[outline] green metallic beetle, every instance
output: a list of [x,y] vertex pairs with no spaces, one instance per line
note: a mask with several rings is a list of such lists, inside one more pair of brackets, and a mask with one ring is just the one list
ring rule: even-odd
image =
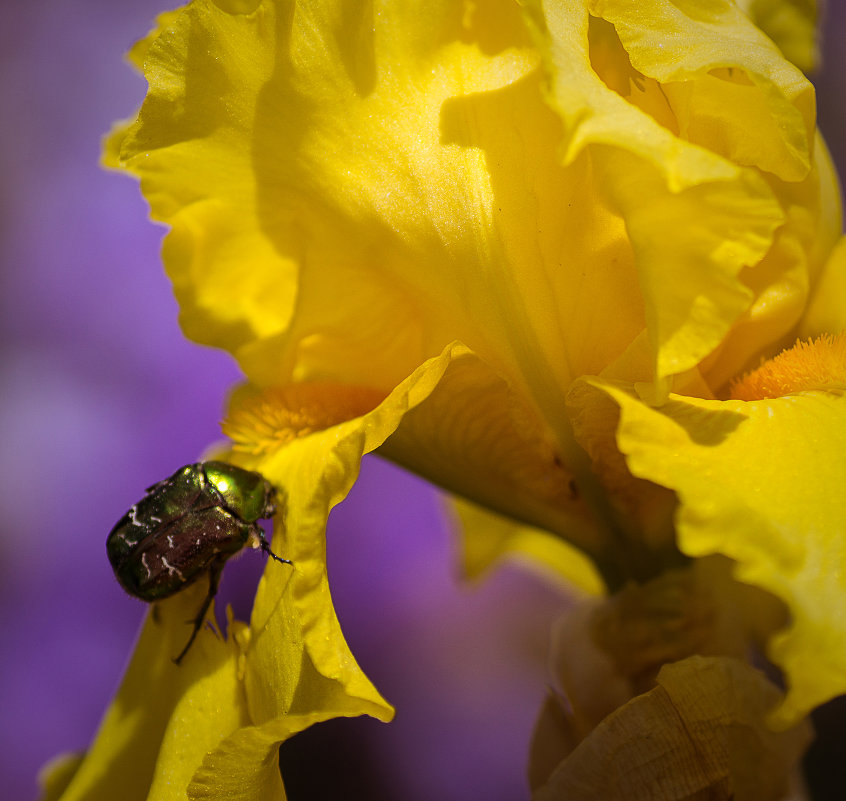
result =
[[270,518],[276,512],[275,489],[262,475],[223,462],[209,461],[185,465],[168,478],[148,488],[147,495],[130,509],[111,531],[107,539],[107,553],[118,582],[129,594],[148,602],[159,600],[173,595],[205,574],[209,575],[209,591],[193,623],[194,627],[187,644],[174,661],[178,665],[194,641],[216,592],[225,561],[248,545],[261,549],[276,561],[293,564],[272,552],[258,520]]

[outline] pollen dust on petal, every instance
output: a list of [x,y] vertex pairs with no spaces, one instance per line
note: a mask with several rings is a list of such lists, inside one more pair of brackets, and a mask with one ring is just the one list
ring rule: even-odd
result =
[[734,382],[731,387],[731,397],[738,400],[751,401],[769,398],[776,398],[803,391],[818,390],[829,390],[833,388],[846,388],[846,332],[837,335],[825,334],[812,341],[799,341],[794,345]]
[[222,427],[223,433],[232,440],[234,450],[260,456],[277,449],[294,440],[358,417],[374,409],[386,397],[384,392],[367,387],[324,382],[308,382],[264,389],[235,397]]

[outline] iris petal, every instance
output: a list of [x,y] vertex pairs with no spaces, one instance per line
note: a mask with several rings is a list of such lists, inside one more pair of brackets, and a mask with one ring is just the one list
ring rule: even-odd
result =
[[651,408],[620,386],[592,381],[594,387],[617,402],[622,414],[616,438],[633,474],[677,491],[681,507],[676,517],[679,547],[691,557],[721,552],[735,560],[737,579],[764,588],[786,603],[793,622],[771,642],[770,656],[786,673],[789,691],[777,715],[781,722],[795,721],[817,705],[846,691],[846,636],[838,606],[830,601],[846,594],[846,559],[841,534],[846,528],[846,496],[840,491],[846,478],[846,396],[841,392],[803,392],[785,397],[751,402],[704,400],[673,395],[662,408]]

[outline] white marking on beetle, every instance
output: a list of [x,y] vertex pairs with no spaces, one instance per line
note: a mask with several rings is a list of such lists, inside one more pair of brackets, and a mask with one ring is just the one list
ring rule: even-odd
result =
[[122,530],[112,535],[112,539],[117,540],[122,540],[125,544],[129,544],[129,541],[127,537],[127,532],[124,530]]
[[168,570],[168,575],[178,575],[180,579],[185,579],[181,571],[175,567],[169,564],[167,560],[163,555],[160,558],[163,566]]
[[141,560],[142,564],[146,571],[148,580],[151,576],[151,570],[146,561],[147,553],[143,552],[141,556]]
[[167,539],[168,544],[169,548],[173,549],[174,545],[172,535],[167,535],[166,539]]

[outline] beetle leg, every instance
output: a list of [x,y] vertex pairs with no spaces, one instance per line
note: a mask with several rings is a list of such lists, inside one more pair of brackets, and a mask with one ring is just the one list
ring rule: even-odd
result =
[[186,645],[177,657],[173,659],[174,664],[179,665],[182,659],[186,654],[194,641],[204,621],[208,610],[217,592],[220,579],[226,559],[225,557],[213,561],[209,569],[209,590],[196,616],[193,621],[193,630]]
[[272,551],[261,527],[257,525],[255,527],[259,530],[256,532],[259,540],[259,546],[264,553],[278,562],[293,565],[293,563],[289,560],[278,556]]

